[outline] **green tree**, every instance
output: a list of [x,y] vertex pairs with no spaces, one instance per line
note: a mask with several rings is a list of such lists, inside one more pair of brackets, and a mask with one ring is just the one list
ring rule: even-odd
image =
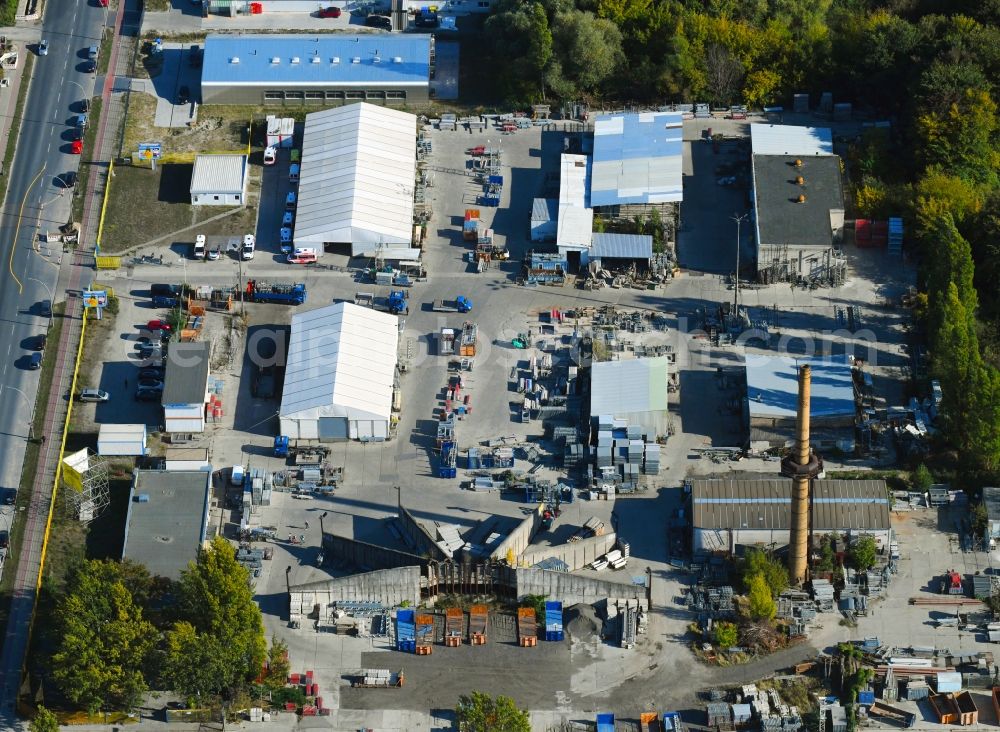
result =
[[823,535],[820,540],[819,549],[819,559],[815,566],[815,570],[822,573],[833,572],[836,562],[836,556],[832,546],[832,541],[830,535]]
[[538,96],[545,97],[545,74],[552,58],[552,37],[545,8],[537,2],[524,3],[509,3],[498,7],[498,11],[489,17],[485,24],[485,34],[490,54],[496,59],[503,59],[505,73],[494,76],[500,87],[498,91],[512,99],[528,99]]
[[986,534],[988,527],[988,514],[986,506],[982,503],[978,503],[973,507],[971,521],[971,529],[974,536],[981,538]]
[[911,485],[914,491],[922,493],[926,493],[933,484],[934,480],[929,470],[923,462],[913,471],[911,478]]
[[713,630],[713,643],[724,650],[737,645],[738,640],[738,629],[735,623],[720,621],[715,623]]
[[[259,675],[266,652],[266,644],[260,610],[254,602],[247,569],[237,562],[232,545],[222,537],[215,537],[212,542],[182,574],[178,594],[178,621],[167,635],[167,657],[165,665],[170,679],[188,693],[228,695]],[[186,653],[195,653],[198,661],[185,664]]]
[[764,578],[772,597],[776,597],[788,587],[789,580],[787,569],[783,563],[776,557],[759,549],[753,548],[747,550],[742,567],[742,576],[744,586],[749,589],[751,580],[758,575]]
[[998,125],[996,104],[987,90],[966,89],[960,100],[954,103],[943,113],[928,112],[917,117],[916,124],[924,164],[928,167],[938,166],[966,180],[995,187],[998,183],[997,170],[1000,166],[1000,157],[994,143]]
[[55,649],[51,658],[52,677],[68,700],[91,711],[103,708],[133,709],[147,689],[144,666],[155,642],[155,627],[147,621],[121,577],[129,570],[116,562],[84,561],[72,569],[67,580],[65,592],[58,604]]
[[285,685],[290,671],[290,663],[288,655],[288,645],[274,635],[271,640],[271,645],[268,651],[268,669],[264,681],[266,687],[273,688],[280,688]]
[[528,713],[518,709],[513,699],[502,695],[495,697],[474,690],[470,695],[461,695],[456,711],[460,732],[531,732],[531,728]]
[[752,620],[772,620],[776,614],[776,605],[766,580],[763,574],[754,574],[750,579],[748,587],[749,613]]
[[874,566],[877,556],[877,546],[874,538],[870,536],[860,536],[851,543],[847,552],[847,559],[854,568],[860,571],[866,570]]
[[550,66],[548,78],[551,87],[560,98],[569,99],[583,93],[596,92],[618,71],[624,61],[622,33],[611,21],[595,17],[592,13],[574,10],[557,14],[552,23],[554,62]]
[[58,732],[59,728],[59,723],[55,714],[40,704],[29,726],[30,732]]

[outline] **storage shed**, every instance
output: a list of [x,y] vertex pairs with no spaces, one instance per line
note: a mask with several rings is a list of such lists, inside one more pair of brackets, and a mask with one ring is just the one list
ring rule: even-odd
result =
[[210,344],[206,342],[179,342],[172,344],[168,352],[164,388],[161,400],[164,412],[164,422],[167,432],[180,435],[205,432],[205,405],[208,400],[208,384],[210,369]]
[[195,158],[190,189],[191,204],[210,206],[241,206],[245,204],[247,184],[247,156],[232,154],[202,154]]
[[146,442],[147,436],[146,424],[101,424],[98,438],[97,451],[100,456],[142,456],[147,454]]
[[592,237],[592,244],[589,256],[591,262],[606,269],[623,267],[633,263],[637,265],[641,271],[648,266],[653,254],[653,236],[646,235],[611,233],[594,233]]
[[530,237],[532,242],[551,242],[556,240],[559,203],[557,199],[534,198],[530,226]]
[[326,245],[346,245],[354,257],[381,246],[388,248],[410,248],[413,241],[413,223],[417,120],[415,115],[368,104],[352,104],[311,114],[306,117],[294,240],[295,247],[313,247],[321,254]]
[[348,303],[338,303],[315,310],[293,315],[284,387],[280,411],[281,433],[293,439],[313,439],[331,441],[351,439],[368,440],[383,440],[389,437],[396,372],[399,321],[396,316]]

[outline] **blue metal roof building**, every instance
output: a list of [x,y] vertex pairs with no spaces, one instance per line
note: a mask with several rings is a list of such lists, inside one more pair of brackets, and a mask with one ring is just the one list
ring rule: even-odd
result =
[[591,205],[597,207],[636,204],[655,204],[681,201],[683,196],[682,181],[682,112],[657,112],[651,113],[600,115],[595,119],[593,162],[591,177]]
[[403,35],[374,34],[353,36],[299,34],[295,35],[213,35],[206,38],[202,69],[201,96],[203,104],[314,104],[326,106],[359,101],[390,104],[427,102],[429,98],[431,37],[423,34]]

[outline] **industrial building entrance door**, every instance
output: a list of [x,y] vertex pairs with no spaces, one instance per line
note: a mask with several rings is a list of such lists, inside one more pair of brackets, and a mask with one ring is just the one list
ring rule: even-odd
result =
[[343,417],[320,417],[318,420],[318,434],[321,441],[347,440],[349,435],[348,430],[348,419]]

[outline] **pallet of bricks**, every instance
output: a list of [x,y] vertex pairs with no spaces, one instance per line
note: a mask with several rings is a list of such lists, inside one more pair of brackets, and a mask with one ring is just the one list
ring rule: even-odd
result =
[[[294,687],[299,687],[303,690],[306,700],[301,709],[302,716],[328,716],[331,711],[323,706],[323,700],[319,693],[319,684],[313,681],[313,670],[307,670],[304,674],[296,673],[289,673],[288,684]],[[298,710],[295,702],[285,702],[285,710],[293,712]]]

